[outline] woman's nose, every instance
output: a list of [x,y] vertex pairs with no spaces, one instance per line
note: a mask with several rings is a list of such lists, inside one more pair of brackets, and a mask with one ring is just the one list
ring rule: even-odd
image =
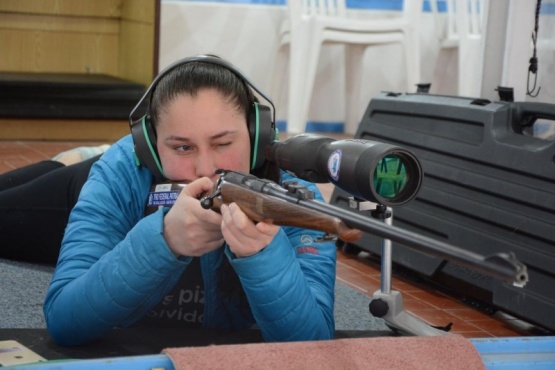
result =
[[196,175],[199,177],[197,178],[204,177],[214,178],[217,169],[215,165],[215,161],[213,155],[207,151],[203,151],[198,155],[196,163]]

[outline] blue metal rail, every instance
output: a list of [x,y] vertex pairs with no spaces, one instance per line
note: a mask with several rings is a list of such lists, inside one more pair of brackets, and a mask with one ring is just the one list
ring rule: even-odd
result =
[[[555,337],[519,337],[497,338],[482,338],[470,339],[480,355],[487,369],[492,370],[555,369]],[[59,360],[9,367],[5,369],[24,370],[78,370],[82,369],[93,370],[109,370],[113,369],[124,370],[150,370],[154,369],[161,370],[174,370],[173,363],[168,356],[161,354],[149,355],[125,357],[106,358],[90,360]]]

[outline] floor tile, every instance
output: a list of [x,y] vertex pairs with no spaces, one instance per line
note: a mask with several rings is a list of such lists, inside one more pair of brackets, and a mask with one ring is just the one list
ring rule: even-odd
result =
[[446,309],[443,311],[447,312],[456,317],[463,320],[473,321],[484,320],[490,320],[493,318],[486,313],[478,311],[474,309],[463,307],[464,308],[457,307],[453,308]]

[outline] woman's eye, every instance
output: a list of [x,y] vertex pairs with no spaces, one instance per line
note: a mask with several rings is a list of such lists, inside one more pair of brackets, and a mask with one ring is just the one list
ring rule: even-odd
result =
[[232,142],[225,142],[223,143],[219,143],[215,145],[219,147],[224,147],[228,146],[232,144]]
[[189,151],[191,150],[191,146],[185,145],[180,146],[176,147],[176,150],[181,151]]

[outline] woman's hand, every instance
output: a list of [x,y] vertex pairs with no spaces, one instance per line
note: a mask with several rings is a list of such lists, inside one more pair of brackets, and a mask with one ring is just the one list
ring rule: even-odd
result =
[[179,256],[200,256],[216,249],[222,246],[224,242],[224,238],[221,230],[222,216],[216,212],[202,208],[198,199],[201,195],[211,191],[213,187],[213,183],[208,177],[203,177],[192,182],[185,187],[180,193],[175,203],[170,210],[164,217],[164,237],[174,255]]
[[245,215],[236,203],[231,203],[228,205],[222,205],[220,209],[222,217],[221,230],[225,239],[233,253],[238,257],[246,257],[255,254],[267,246],[273,239],[279,230],[279,226],[261,222],[255,223]]

